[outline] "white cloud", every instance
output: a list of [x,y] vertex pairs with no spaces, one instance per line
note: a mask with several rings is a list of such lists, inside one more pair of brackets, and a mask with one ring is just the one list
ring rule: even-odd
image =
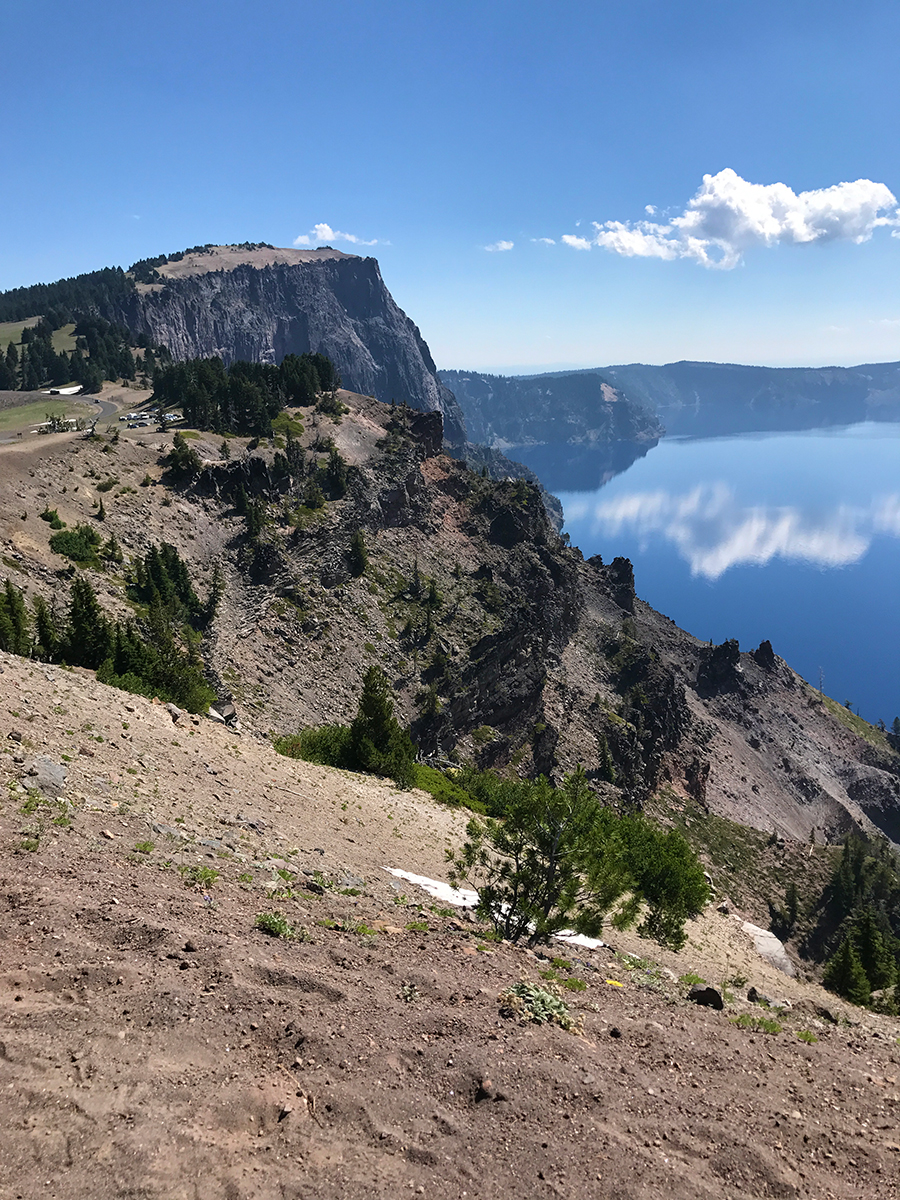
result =
[[591,247],[591,242],[585,238],[575,235],[562,235],[562,242],[576,249],[589,250]]
[[[319,243],[326,243],[330,244],[336,241],[344,241],[355,245],[368,246],[379,244],[377,239],[365,240],[355,235],[337,230],[325,223],[317,223],[309,234],[301,235],[294,239],[294,246],[307,246]],[[390,244],[384,242],[380,244]]]
[[536,243],[540,243],[548,245],[555,245],[556,243],[555,239],[547,237],[541,237],[537,238],[532,238],[531,241]]
[[514,242],[502,240],[495,243],[485,246],[484,249],[489,252],[502,252],[511,250],[514,246]]
[[763,565],[774,558],[803,561],[827,568],[843,567],[860,560],[867,551],[875,534],[900,537],[900,493],[875,499],[867,509],[840,505],[831,511],[808,514],[793,506],[741,506],[730,486],[719,484],[698,486],[682,494],[659,491],[633,493],[591,505],[587,502],[567,508],[568,520],[589,519],[594,532],[611,538],[627,529],[645,538],[658,534],[675,546],[694,574],[714,580],[735,565]]
[[[782,183],[764,185],[747,182],[729,167],[714,175],[705,175],[701,186],[682,214],[662,223],[651,221],[593,223],[594,233],[591,238],[565,234],[561,241],[579,250],[600,246],[624,256],[653,257],[668,260],[688,257],[708,267],[730,269],[740,264],[742,252],[756,245],[801,244],[842,240],[858,243],[868,241],[879,226],[891,227],[893,236],[900,236],[900,209],[892,192],[883,184],[863,179],[799,193]],[[653,217],[656,207],[648,204],[644,210]]]

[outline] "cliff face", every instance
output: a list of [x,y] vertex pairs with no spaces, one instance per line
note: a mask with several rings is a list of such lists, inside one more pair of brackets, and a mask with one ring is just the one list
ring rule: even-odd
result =
[[431,354],[417,327],[394,302],[382,279],[377,261],[331,250],[238,252],[225,246],[203,254],[192,255],[160,269],[161,282],[137,285],[132,293],[112,301],[102,315],[167,346],[176,359],[218,356],[227,364],[237,359],[278,362],[290,353],[322,352],[335,363],[347,388],[386,401],[405,401],[416,409],[441,411],[447,440],[456,446],[466,441],[462,414],[451,392],[438,380]]
[[441,378],[453,391],[463,411],[471,439],[499,448],[544,444],[574,444],[593,447],[627,443],[649,449],[662,435],[664,431],[655,417],[599,374],[583,372],[566,375],[531,377],[508,377],[461,371],[441,371]]

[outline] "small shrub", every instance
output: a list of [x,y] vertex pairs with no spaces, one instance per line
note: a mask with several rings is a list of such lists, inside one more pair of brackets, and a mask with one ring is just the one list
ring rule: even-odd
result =
[[136,843],[134,848],[137,853],[145,855],[149,855],[154,849],[154,843],[151,841],[141,841]]
[[682,987],[689,988],[706,984],[706,980],[694,972],[689,972],[679,977],[678,982]]
[[797,1038],[807,1044],[814,1044],[819,1040],[810,1030],[804,1029],[796,1032]]
[[547,1023],[555,1023],[565,1030],[571,1030],[576,1024],[566,1003],[555,993],[532,983],[523,981],[508,988],[499,998],[501,1016],[516,1017],[522,1022]]
[[254,927],[260,931],[270,936],[289,940],[304,939],[304,931],[293,926],[284,915],[278,911],[258,913],[255,920]]
[[569,990],[575,992],[581,992],[586,990],[587,985],[585,981],[579,978],[573,977],[569,977],[563,981],[563,986]]
[[104,540],[94,527],[80,522],[73,530],[66,529],[52,535],[49,540],[51,550],[82,566],[99,566],[98,550]]
[[203,865],[182,866],[179,869],[184,879],[186,886],[206,888],[212,886],[220,876],[219,870]]
[[41,519],[49,523],[51,529],[56,530],[61,530],[65,528],[65,523],[59,517],[56,509],[49,509],[49,507],[45,507],[45,510],[39,514]]
[[414,777],[413,786],[427,792],[440,802],[452,807],[466,807],[477,813],[485,813],[485,807],[449,775],[427,765],[417,763],[414,767]]
[[110,491],[119,483],[119,478],[110,475],[107,479],[97,485],[97,491],[101,493],[106,493]]

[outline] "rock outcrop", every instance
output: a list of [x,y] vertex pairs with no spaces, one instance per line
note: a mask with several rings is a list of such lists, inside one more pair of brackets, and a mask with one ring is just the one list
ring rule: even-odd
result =
[[412,408],[441,411],[448,443],[460,446],[466,439],[462,415],[453,395],[438,379],[429,349],[415,324],[399,309],[382,280],[377,259],[346,254],[329,248],[310,250],[272,249],[245,250],[238,247],[214,247],[160,267],[158,283],[138,283],[131,292],[110,300],[101,315],[166,346],[176,359],[218,356],[227,364],[235,360],[279,362],[289,353],[322,352],[335,363],[347,388],[389,403],[406,401]]

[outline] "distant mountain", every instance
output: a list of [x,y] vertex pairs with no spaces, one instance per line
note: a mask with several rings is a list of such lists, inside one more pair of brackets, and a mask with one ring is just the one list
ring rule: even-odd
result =
[[684,361],[660,366],[637,364],[603,367],[604,376],[656,413],[668,434],[693,434],[699,436],[773,430],[799,430],[871,420],[900,420],[900,363],[871,364],[854,367],[778,368]]

